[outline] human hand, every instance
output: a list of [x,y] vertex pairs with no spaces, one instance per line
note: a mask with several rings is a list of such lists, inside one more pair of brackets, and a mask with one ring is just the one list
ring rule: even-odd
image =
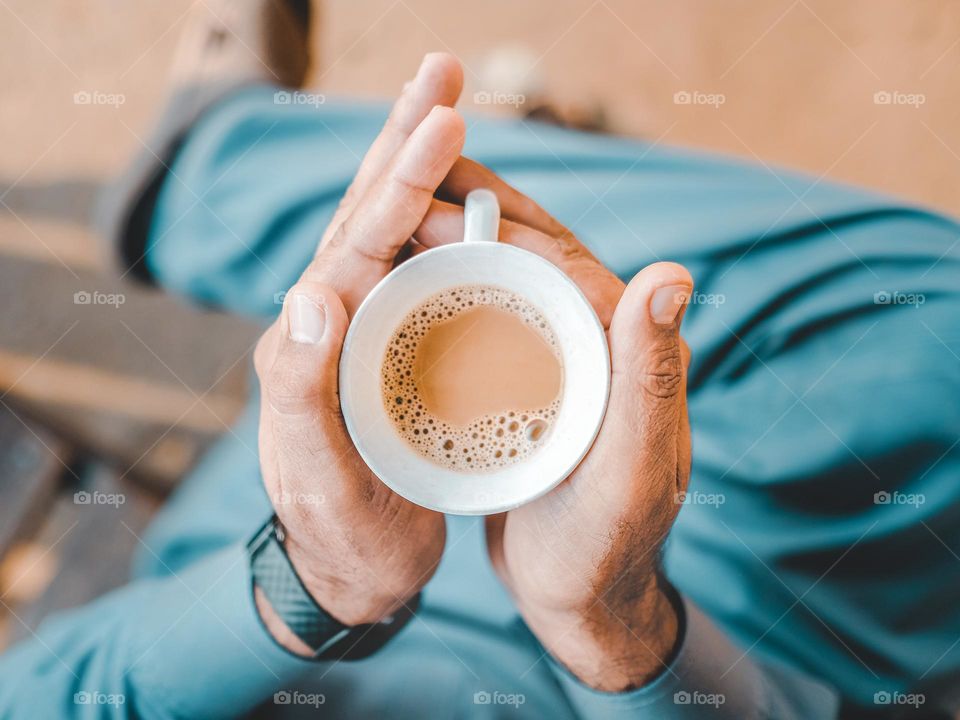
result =
[[[692,291],[692,278],[680,264],[658,263],[645,268],[626,286],[599,262],[571,233],[532,201],[477,164],[461,158],[439,190],[441,195],[458,203],[475,187],[489,187],[497,193],[503,213],[499,240],[523,247],[553,261],[585,292],[607,331],[612,363],[611,400],[596,443],[572,475],[552,492],[511,512],[487,519],[488,546],[493,564],[514,597],[528,625],[550,651],[583,681],[599,689],[616,691],[645,684],[662,670],[676,639],[677,619],[659,581],[657,563],[660,548],[679,510],[677,495],[686,490],[690,466],[690,440],[685,391],[689,350],[678,334],[685,304]],[[434,203],[417,234],[418,242],[428,246],[462,235],[462,212],[456,204]]]
[[[349,319],[372,287],[387,274],[430,208],[436,189],[460,155],[464,139],[464,122],[452,108],[462,88],[460,65],[448,54],[427,55],[415,80],[406,87],[378,139],[374,142],[318,248],[315,258],[287,294],[281,314],[259,341],[254,358],[262,395],[259,437],[261,468],[265,486],[285,531],[285,548],[304,585],[321,607],[346,625],[374,622],[395,612],[429,580],[439,562],[445,539],[444,516],[416,505],[395,494],[368,469],[353,446],[342,419],[338,393],[338,362]],[[265,623],[278,640],[293,651],[309,655],[309,650],[276,616],[263,594],[257,591],[257,603]]]
[[549,494],[508,513],[487,519],[488,546],[494,566],[511,591],[527,623],[548,650],[584,682],[603,691],[621,691],[648,683],[663,669],[676,640],[677,619],[658,572],[658,554],[679,510],[678,494],[686,490],[690,467],[690,436],[685,395],[687,355],[679,337],[679,324],[693,285],[689,273],[680,265],[659,262],[638,273],[627,287],[613,315],[608,335],[613,370],[608,410],[594,445],[572,475]]

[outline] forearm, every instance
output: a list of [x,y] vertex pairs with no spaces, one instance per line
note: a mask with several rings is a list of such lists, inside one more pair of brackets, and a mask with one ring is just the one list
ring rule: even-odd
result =
[[529,620],[531,627],[553,656],[586,685],[604,692],[622,692],[643,687],[667,669],[675,653],[679,628],[677,611],[671,598],[673,590],[654,578],[644,590],[626,599],[618,600],[608,597],[599,597],[587,607],[575,612],[533,614]]
[[[771,718],[779,720],[802,720],[809,717],[832,718],[837,716],[839,701],[834,690],[792,668],[765,664],[736,646],[697,608],[682,598],[678,606],[676,646],[672,657],[641,685],[619,691],[607,691],[575,672],[573,664],[557,655],[548,656],[551,667],[579,717],[633,720],[664,720],[708,717],[723,720],[757,720]],[[634,659],[608,652],[609,661],[590,655],[599,665],[602,685],[622,685],[622,678],[639,678],[645,675],[643,653],[639,653],[637,667],[628,665]],[[657,633],[634,639],[646,646],[648,655],[658,652]],[[611,663],[604,671],[603,662]]]
[[[260,623],[254,604],[244,549],[238,545],[212,555],[174,577],[136,582],[80,609],[56,617],[42,625],[36,637],[10,650],[0,660],[0,717],[63,717],[77,715],[77,704],[91,705],[92,717],[115,715],[119,704],[128,715],[150,718],[187,717],[233,717],[248,712],[309,667],[309,663],[279,648]],[[116,705],[105,704],[112,698]]]

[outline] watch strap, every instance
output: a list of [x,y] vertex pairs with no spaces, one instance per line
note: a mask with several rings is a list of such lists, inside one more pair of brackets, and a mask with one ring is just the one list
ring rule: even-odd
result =
[[402,629],[412,616],[419,603],[419,594],[392,616],[377,623],[349,626],[342,623],[325,611],[308,592],[292,564],[283,546],[284,530],[278,519],[274,516],[262,527],[248,544],[248,550],[254,584],[263,592],[273,609],[294,634],[313,650],[315,659],[361,659],[374,653]]

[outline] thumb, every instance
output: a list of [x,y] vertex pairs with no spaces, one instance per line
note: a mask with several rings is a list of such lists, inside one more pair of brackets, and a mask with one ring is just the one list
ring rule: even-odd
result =
[[683,454],[682,424],[686,417],[686,348],[679,334],[680,325],[693,288],[693,281],[689,272],[679,264],[662,262],[648,266],[632,279],[620,300],[611,323],[609,338],[611,348],[612,380],[610,405],[608,415],[617,434],[656,454],[661,462],[668,459],[665,455]]
[[261,381],[266,399],[278,415],[292,417],[330,413],[338,416],[340,411],[337,386],[339,358],[348,323],[346,312],[338,295],[328,286],[316,282],[300,281],[288,291],[276,328],[275,349],[270,365]]
[[301,281],[287,293],[280,317],[261,339],[254,356],[255,365],[261,388],[260,460],[267,492],[272,498],[285,492],[307,489],[317,477],[318,458],[326,457],[331,464],[346,454],[349,442],[341,419],[338,392],[338,363],[348,319],[342,302],[333,290],[320,283]]

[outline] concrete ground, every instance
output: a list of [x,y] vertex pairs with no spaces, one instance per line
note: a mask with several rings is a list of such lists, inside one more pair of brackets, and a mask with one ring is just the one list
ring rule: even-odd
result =
[[[318,60],[310,84],[330,93],[391,97],[414,70],[423,52],[444,48],[462,57],[467,71],[467,107],[478,90],[498,90],[484,82],[492,48],[518,45],[530,60],[543,93],[560,107],[603,113],[612,130],[661,142],[702,147],[892,192],[952,213],[960,212],[960,85],[960,5],[946,0],[729,0],[721,4],[694,0],[543,0],[460,3],[437,0],[335,0],[325,3],[317,21]],[[153,487],[169,487],[235,416],[243,401],[249,353],[258,331],[248,323],[196,309],[105,276],[87,220],[95,190],[137,149],[161,103],[164,75],[189,2],[134,3],[99,0],[0,0],[0,76],[2,84],[0,183],[0,400],[9,412],[51,429],[72,446],[106,459],[111,482],[132,480]],[[75,558],[87,521],[70,526],[69,514],[83,511],[58,505],[47,526],[22,539],[17,568],[0,568],[0,577],[25,577],[53,559]],[[121,307],[75,304],[74,294],[82,291],[125,294]],[[122,97],[122,104],[84,104],[85,93]],[[44,581],[22,603],[44,595]],[[86,596],[67,593],[73,603]]]

